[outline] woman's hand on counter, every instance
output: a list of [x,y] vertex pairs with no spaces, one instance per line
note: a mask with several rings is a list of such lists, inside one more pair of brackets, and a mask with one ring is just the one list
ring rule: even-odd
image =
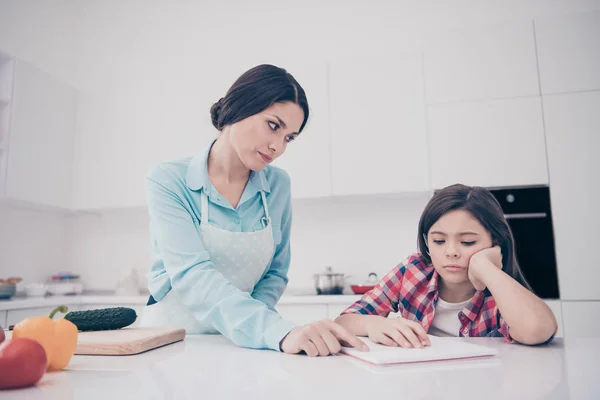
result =
[[292,329],[284,338],[280,343],[280,347],[283,352],[291,354],[296,354],[303,351],[310,357],[331,355],[340,352],[342,345],[348,345],[363,351],[368,351],[367,345],[346,329],[340,325],[331,320],[323,320]]

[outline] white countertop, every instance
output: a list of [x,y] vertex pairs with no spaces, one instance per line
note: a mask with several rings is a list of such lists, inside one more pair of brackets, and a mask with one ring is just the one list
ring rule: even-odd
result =
[[[80,305],[111,305],[118,306],[145,305],[148,299],[148,295],[126,296],[119,296],[109,292],[101,292],[78,295],[60,296],[49,295],[44,297],[14,297],[9,300],[0,300],[0,311],[4,311],[46,307],[53,307],[61,305],[71,306]],[[279,305],[292,304],[345,304],[349,305],[360,298],[360,295],[318,295],[296,294],[284,294],[278,303]]]
[[480,400],[501,399],[600,399],[600,381],[597,375],[600,370],[600,338],[582,338],[575,340],[556,339],[551,345],[532,347],[508,344],[497,338],[469,338],[457,339],[494,347],[500,350],[499,356],[476,360],[442,361],[382,367],[376,367],[344,355],[319,358],[311,358],[301,355],[289,355],[267,350],[253,350],[236,347],[221,335],[188,335],[185,341],[134,356],[74,356],[66,371],[46,374],[36,387],[0,393],[3,398],[32,400],[37,399],[231,399],[358,399],[383,400],[392,398],[415,399],[476,399]]

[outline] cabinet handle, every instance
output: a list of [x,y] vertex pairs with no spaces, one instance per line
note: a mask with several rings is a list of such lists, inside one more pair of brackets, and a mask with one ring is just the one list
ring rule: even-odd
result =
[[518,213],[514,214],[506,214],[503,216],[507,219],[528,219],[545,218],[547,217],[547,213]]

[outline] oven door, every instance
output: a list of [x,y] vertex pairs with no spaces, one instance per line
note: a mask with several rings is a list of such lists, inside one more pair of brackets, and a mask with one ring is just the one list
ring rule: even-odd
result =
[[553,233],[551,218],[547,213],[529,213],[525,214],[505,214],[515,239],[516,257],[523,274],[537,296],[544,299],[559,299],[559,292]]

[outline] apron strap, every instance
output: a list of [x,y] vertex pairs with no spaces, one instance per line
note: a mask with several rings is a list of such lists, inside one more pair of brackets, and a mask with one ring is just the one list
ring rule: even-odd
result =
[[208,224],[208,197],[205,193],[203,189],[201,192],[201,224]]
[[261,220],[263,227],[265,227],[271,223],[271,220],[268,208],[266,196],[264,191],[261,191],[261,196],[265,212],[265,216]]

